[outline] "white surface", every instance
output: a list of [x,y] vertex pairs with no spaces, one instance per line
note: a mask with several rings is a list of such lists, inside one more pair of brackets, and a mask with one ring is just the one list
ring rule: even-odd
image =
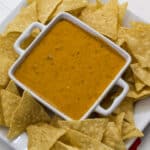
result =
[[[146,124],[150,121],[150,113],[149,115],[150,109],[150,99],[142,101],[138,102],[135,109],[136,112],[135,115],[135,119],[137,123],[137,127],[141,129],[144,129]],[[150,22],[150,10],[149,12],[150,1],[148,0],[128,0],[129,2],[129,8],[138,16],[139,16],[148,22]],[[9,10],[11,10],[14,8],[16,8],[16,5],[22,0],[0,0],[0,25],[2,21],[2,20],[6,14],[7,17],[9,14]],[[15,146],[13,147],[18,150],[25,150],[27,149],[23,147],[27,144],[27,139],[25,134],[20,135],[19,137],[10,143]],[[145,131],[145,137],[144,137],[141,145],[139,148],[139,150],[149,150],[150,148],[150,125]],[[0,150],[9,150],[9,148],[4,142],[0,141]],[[0,134],[2,136],[6,136],[6,134],[7,130],[2,130],[2,132]],[[6,142],[9,142],[8,140],[6,138]],[[122,1],[126,1],[124,0],[119,0]],[[14,13],[13,15],[15,15]],[[12,19],[12,16],[11,17]]]

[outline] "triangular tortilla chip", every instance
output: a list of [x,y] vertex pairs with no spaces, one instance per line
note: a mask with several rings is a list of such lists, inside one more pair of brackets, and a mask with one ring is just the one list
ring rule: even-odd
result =
[[109,119],[85,119],[87,120],[79,121],[58,121],[58,123],[60,127],[73,129],[83,133],[91,137],[92,138],[97,139],[95,140],[101,141],[103,136],[104,130],[105,132],[105,127],[107,126],[108,120]]
[[115,150],[126,150],[126,148],[124,143],[122,139],[119,131],[117,127],[114,122],[109,122],[106,128],[102,142]]
[[5,124],[7,127],[10,127],[10,124],[12,117],[13,112],[17,109],[16,108],[18,105],[21,99],[22,98],[6,90],[1,90],[1,101],[3,113]]
[[85,14],[84,17],[82,13],[80,17],[85,23],[86,23],[92,27],[99,32],[112,39],[115,40],[117,39],[118,29],[118,1],[116,0],[110,0],[109,2],[104,5],[104,6],[93,13]]
[[57,142],[56,143],[52,149],[50,150],[80,150],[78,148],[67,145],[59,141]]
[[40,123],[41,124],[32,125],[27,128],[27,132],[29,140],[28,145],[28,150],[50,150],[56,142],[61,136],[65,134],[66,131],[65,130],[60,128],[56,128],[48,124]]
[[131,63],[131,68],[133,72],[135,75],[136,76],[142,81],[145,85],[150,86],[150,70],[146,69],[147,68],[142,68],[142,66],[140,64],[136,63],[132,64]]
[[29,92],[24,92],[23,96],[18,106],[13,114],[11,122],[10,127],[8,134],[8,138],[10,138],[11,139],[16,137],[24,131],[29,125],[34,124],[40,122],[48,122],[50,121],[50,117],[49,116],[41,105],[34,99],[27,93]]
[[8,25],[4,34],[7,34],[11,32],[21,32],[21,33],[32,23],[36,21],[37,21],[37,13],[36,6],[36,2],[31,3],[33,4],[27,6],[23,8],[22,9],[20,13],[18,13],[20,14],[16,16],[14,20],[13,18],[13,21]]
[[66,144],[76,147],[82,150],[111,150],[113,149],[104,144],[90,137],[75,130],[71,130],[71,129],[67,131],[65,135],[60,138],[60,142],[61,141]]
[[124,119],[129,122],[133,124],[134,124],[134,120],[133,113],[134,112],[133,105],[133,101],[129,98],[125,98],[123,102],[117,107],[113,113],[116,114],[120,114],[121,112],[125,112],[125,114]]
[[128,4],[127,2],[124,3],[119,6],[119,24],[122,25],[123,24],[123,20],[125,15]]
[[123,138],[122,136],[123,140],[132,139],[130,138],[134,138],[137,137],[135,138],[139,137],[143,137],[144,136],[142,132],[132,124],[125,121],[123,123],[122,134]]
[[6,90],[10,92],[19,96],[20,96],[20,94],[17,86],[16,85],[13,80],[10,80],[6,88]]
[[62,1],[63,0],[37,0],[37,9],[39,22],[40,20],[42,23],[46,23],[47,22],[49,18],[57,7]]
[[63,0],[63,1],[58,7],[54,13],[53,16],[56,16],[58,13],[63,12],[68,12],[78,10],[85,7],[86,5],[87,7],[87,0]]

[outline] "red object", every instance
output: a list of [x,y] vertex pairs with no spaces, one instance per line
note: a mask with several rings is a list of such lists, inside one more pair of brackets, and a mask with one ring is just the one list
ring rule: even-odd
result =
[[137,150],[138,146],[141,144],[141,140],[142,139],[138,138],[129,149],[130,150]]

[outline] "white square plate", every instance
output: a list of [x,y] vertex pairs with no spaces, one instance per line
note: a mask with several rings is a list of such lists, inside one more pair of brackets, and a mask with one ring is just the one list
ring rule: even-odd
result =
[[[145,128],[150,122],[150,98],[146,98],[148,99],[145,99],[136,103],[134,113],[135,123],[137,128],[143,131]],[[10,148],[9,147],[12,147],[12,149],[19,150],[27,150],[27,145],[28,141],[27,134],[25,133],[21,134],[20,136],[15,139],[11,141],[10,142],[7,138],[7,133],[8,129],[6,128],[0,127],[0,138],[5,145],[9,145],[6,148],[6,150]],[[12,10],[12,11],[5,20],[1,25],[0,23],[0,31],[3,31],[4,27],[10,22],[19,11],[22,6],[25,5],[25,0],[22,0],[18,6],[17,6],[15,10]],[[132,21],[141,21],[146,22],[135,15],[129,10],[128,9],[125,17],[124,24],[126,26],[128,26],[129,22]],[[132,145],[135,140],[136,139],[134,139],[126,141],[126,147],[128,148]],[[94,0],[89,0],[92,1]],[[107,0],[103,0],[105,1]]]

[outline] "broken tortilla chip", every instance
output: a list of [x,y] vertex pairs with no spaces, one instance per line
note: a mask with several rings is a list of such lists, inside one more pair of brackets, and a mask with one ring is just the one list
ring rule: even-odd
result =
[[50,121],[50,117],[49,116],[41,105],[34,99],[25,91],[21,100],[14,113],[13,114],[11,122],[10,127],[8,134],[8,138],[12,139],[16,137],[24,131],[29,125],[34,124],[40,122],[48,122]]
[[59,138],[64,135],[66,131],[65,130],[60,128],[56,128],[48,124],[43,123],[39,123],[39,124],[29,126],[27,129],[28,138],[29,138],[28,146],[28,150],[50,150]]
[[58,124],[60,127],[73,129],[78,131],[91,137],[92,138],[97,140],[100,141],[102,140],[103,134],[105,130],[105,128],[108,122],[108,119],[101,118],[103,119],[88,119],[81,121],[58,121]]

